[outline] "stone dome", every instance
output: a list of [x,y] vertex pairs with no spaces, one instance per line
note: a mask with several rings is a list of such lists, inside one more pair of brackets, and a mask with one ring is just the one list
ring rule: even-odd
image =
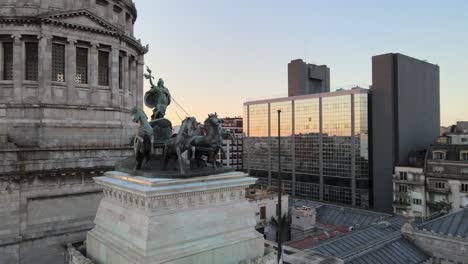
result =
[[6,113],[0,119],[6,119],[7,128],[0,129],[0,141],[6,138],[18,146],[29,147],[53,146],[58,147],[106,145],[110,146],[129,145],[135,128],[130,119],[129,110],[135,106],[142,108],[144,54],[148,51],[133,35],[133,28],[137,13],[134,3],[129,0],[5,0],[0,2],[0,113]]

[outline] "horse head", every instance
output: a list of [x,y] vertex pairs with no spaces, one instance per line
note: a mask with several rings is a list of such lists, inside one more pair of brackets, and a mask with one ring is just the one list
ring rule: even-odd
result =
[[147,117],[145,113],[137,107],[136,106],[132,108],[131,113],[131,117],[133,122],[137,123],[138,121],[147,120]]
[[206,118],[205,123],[204,121],[205,126],[210,126],[217,127],[222,123],[222,119],[218,118],[216,111],[214,114],[209,114],[207,120]]

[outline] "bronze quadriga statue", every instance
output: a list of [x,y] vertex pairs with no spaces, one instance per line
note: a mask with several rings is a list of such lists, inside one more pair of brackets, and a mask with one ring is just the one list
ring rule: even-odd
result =
[[[121,170],[128,172],[132,172],[139,171],[141,175],[160,177],[165,175],[168,177],[206,175],[208,173],[220,173],[232,169],[228,168],[218,170],[217,158],[219,154],[223,152],[222,146],[223,140],[229,138],[234,139],[234,135],[222,128],[221,124],[223,121],[218,117],[216,113],[208,115],[208,117],[201,126],[194,117],[188,117],[183,120],[177,134],[173,134],[172,123],[165,117],[167,106],[171,104],[171,95],[168,89],[164,85],[164,81],[160,78],[155,86],[153,80],[152,71],[147,67],[147,74],[143,75],[151,83],[151,89],[145,93],[144,101],[146,106],[152,109],[153,113],[149,122],[145,113],[136,107],[132,109],[132,120],[139,124],[138,130],[134,140],[135,158],[133,166],[131,161],[127,159],[117,163],[116,167]],[[171,160],[174,160],[178,173],[169,172],[170,169],[168,165]],[[211,163],[213,170],[208,172],[207,163]],[[161,150],[162,155],[156,155],[157,150]],[[200,133],[203,129],[204,133]]]

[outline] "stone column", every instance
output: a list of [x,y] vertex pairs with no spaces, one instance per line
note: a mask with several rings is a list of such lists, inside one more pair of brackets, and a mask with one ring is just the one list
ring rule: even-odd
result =
[[140,56],[137,62],[136,74],[137,78],[136,83],[136,89],[135,93],[136,99],[136,106],[141,109],[143,109],[143,105],[144,77],[143,75],[144,71],[144,60],[143,56]]
[[123,73],[122,79],[123,97],[123,107],[128,110],[131,104],[130,99],[130,94],[129,89],[130,91],[129,74],[129,57],[127,53],[126,55],[122,57],[122,75]]
[[111,106],[116,108],[120,107],[121,103],[119,99],[120,99],[119,92],[119,52],[120,54],[119,48],[118,48],[114,46],[112,47],[111,56],[111,90],[112,94],[111,98]]
[[52,102],[51,81],[52,55],[52,41],[53,35],[43,34],[40,36],[38,36],[39,40],[39,71],[38,75],[39,79],[39,90],[40,102],[48,104]]
[[111,21],[112,24],[116,24],[117,21],[115,21],[113,6],[114,8],[114,5],[110,3],[107,6],[108,10],[107,15],[108,20]]
[[70,38],[67,40],[68,44],[66,48],[66,74],[67,80],[66,78],[67,86],[67,104],[71,104],[74,102],[75,94],[75,88],[76,84],[75,80],[76,74],[76,46],[77,40],[75,39]]
[[137,95],[136,91],[137,83],[137,65],[136,60],[134,57],[131,61],[130,70],[130,91],[132,94],[133,98],[131,107],[133,107],[137,105]]
[[22,102],[22,91],[23,77],[24,79],[23,72],[24,74],[23,67],[24,62],[23,57],[23,43],[21,39],[22,36],[18,34],[15,34],[11,36],[14,39],[13,44],[13,98],[14,102],[18,102],[18,103]]
[[91,88],[91,105],[98,105],[99,103],[99,96],[97,92],[98,82],[98,76],[99,68],[98,70],[99,58],[99,54],[98,47],[99,49],[99,44],[95,42],[91,42],[90,55],[89,67],[90,73],[90,83],[89,81]]

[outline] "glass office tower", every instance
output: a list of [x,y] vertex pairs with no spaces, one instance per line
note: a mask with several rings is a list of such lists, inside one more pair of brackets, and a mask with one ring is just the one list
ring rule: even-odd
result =
[[315,94],[248,102],[244,103],[244,168],[251,175],[259,178],[260,183],[276,185],[278,166],[278,119],[277,110],[281,109],[281,171],[285,190],[294,196],[308,199],[324,201],[366,208],[371,206],[369,199],[370,183],[368,125],[368,104],[369,90],[360,88],[355,88],[351,90],[329,93]]

